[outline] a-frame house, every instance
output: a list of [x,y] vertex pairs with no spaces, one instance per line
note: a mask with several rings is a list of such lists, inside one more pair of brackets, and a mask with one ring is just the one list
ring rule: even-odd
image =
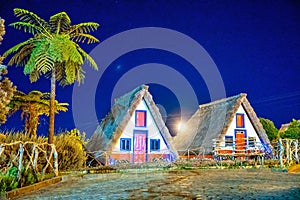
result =
[[163,120],[158,108],[155,104],[151,95],[148,90],[148,86],[143,85],[136,88],[130,92],[116,99],[111,111],[101,122],[97,128],[87,146],[87,148],[90,152],[94,152],[94,156],[98,158],[103,163],[113,165],[120,161],[126,161],[130,163],[139,163],[150,162],[156,159],[162,159],[171,162],[177,159],[178,155],[171,142],[171,135]]
[[194,114],[187,122],[184,129],[182,129],[174,139],[174,145],[181,157],[186,157],[188,154],[190,157],[201,156],[212,158],[215,154],[219,155],[240,156],[244,157],[265,154],[272,154],[272,147],[263,127],[249,102],[246,97],[246,94],[243,93],[238,95],[226,98],[209,103],[200,105],[198,110]]

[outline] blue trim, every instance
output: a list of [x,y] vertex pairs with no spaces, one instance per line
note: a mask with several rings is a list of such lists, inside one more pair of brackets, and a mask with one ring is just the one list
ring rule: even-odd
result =
[[[120,138],[120,151],[131,151],[131,139],[129,138]],[[125,148],[122,148],[123,141],[127,142],[125,141],[129,142],[129,148],[126,148],[127,144],[126,146],[126,142],[125,144]]]
[[146,136],[146,145],[145,149],[146,147],[146,153],[145,151],[146,155],[146,161],[144,162],[148,162],[148,131],[146,130],[133,130],[133,146],[132,159],[132,163],[134,163],[134,152],[135,152],[134,148],[135,144],[134,146],[135,142],[134,144],[135,140],[135,134],[145,134]]
[[[234,142],[233,137],[234,136],[225,136],[225,147],[233,147]],[[227,144],[229,145],[226,145],[226,138],[228,138],[232,139],[232,141],[231,145]]]
[[[160,139],[150,139],[150,152],[155,151],[160,151]],[[157,146],[153,145],[156,143],[157,143]],[[158,148],[154,148],[154,146],[156,147]]]
[[[136,110],[135,113],[135,127],[147,127],[147,111],[145,110]],[[146,113],[145,114],[145,116],[144,121],[145,119],[144,124],[146,125],[142,126],[137,126],[137,113],[140,112]]]
[[[255,147],[257,140],[256,142],[256,137],[254,136],[249,136],[251,137],[247,137],[247,143],[249,148],[251,148]],[[253,141],[248,139],[250,138],[254,138],[254,140]],[[252,142],[250,145],[250,140]]]
[[[245,115],[242,113],[236,113],[236,127],[239,128],[245,128]],[[243,126],[238,126],[238,115],[242,116]]]

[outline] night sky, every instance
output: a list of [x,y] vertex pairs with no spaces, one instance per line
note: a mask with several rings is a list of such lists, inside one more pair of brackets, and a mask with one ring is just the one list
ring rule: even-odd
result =
[[[12,46],[29,38],[31,35],[14,29],[7,25],[18,20],[13,14],[13,8],[21,8],[30,10],[46,20],[53,14],[63,11],[67,12],[74,24],[82,22],[93,21],[100,24],[100,28],[92,34],[99,39],[100,43],[117,34],[130,29],[146,27],[161,27],[179,32],[193,39],[204,48],[217,67],[224,83],[226,96],[236,95],[242,92],[248,94],[248,99],[259,117],[271,119],[279,129],[281,123],[289,123],[293,118],[300,119],[300,1],[191,1],[187,0],[175,1],[112,1],[100,0],[70,1],[66,4],[61,1],[50,1],[32,0],[14,1],[8,0],[0,3],[0,16],[6,20],[6,34],[0,48],[0,54]],[[197,97],[198,104],[207,103],[215,99],[210,96],[209,87],[193,65],[183,58],[172,52],[159,49],[145,48],[122,54],[112,62],[103,73],[99,82],[95,96],[95,110],[98,120],[91,120],[88,124],[79,124],[90,137],[97,124],[107,113],[110,109],[113,90],[121,77],[138,66],[149,63],[159,63],[170,67],[178,72],[188,81]],[[155,102],[166,110],[167,123],[173,133],[175,132],[175,125],[180,116],[185,120],[196,111],[194,107],[180,109],[180,101],[177,97],[186,98],[170,89],[170,85],[164,85],[154,81],[144,83],[149,85]],[[12,66],[9,70],[8,77],[12,80],[19,90],[26,92],[37,89],[47,93],[50,89],[50,80],[43,78],[36,83],[30,84],[28,76],[23,75],[23,69]],[[56,116],[56,131],[75,128],[71,106],[69,106],[69,111]],[[73,86],[62,87],[57,86],[57,99],[61,102],[68,102],[72,106],[72,98]],[[0,126],[0,130],[19,130],[24,129],[19,117],[20,113],[16,113],[5,124]],[[44,117],[40,121],[39,135],[47,135],[48,118]],[[92,51],[98,44],[87,45],[83,43],[82,48],[88,52]],[[166,79],[172,80],[172,76],[165,76]],[[174,78],[174,85],[178,84]],[[97,62],[99,68],[103,67]],[[88,72],[86,79],[89,79]],[[119,45],[123,45],[121,40]]]

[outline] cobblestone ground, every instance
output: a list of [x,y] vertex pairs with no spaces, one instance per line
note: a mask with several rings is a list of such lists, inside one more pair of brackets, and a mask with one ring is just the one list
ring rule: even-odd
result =
[[82,199],[86,200],[91,199],[300,199],[300,174],[290,174],[282,172],[272,172],[269,170],[263,169],[251,170],[253,169],[224,170],[212,169],[208,170],[154,171],[130,170],[122,173],[102,174],[91,174],[80,177],[67,179],[62,182],[21,197],[18,199]]

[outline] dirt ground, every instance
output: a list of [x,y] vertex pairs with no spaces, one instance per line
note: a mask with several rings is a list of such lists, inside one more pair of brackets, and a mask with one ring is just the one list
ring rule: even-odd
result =
[[228,170],[212,169],[191,170],[149,171],[137,169],[133,170],[126,170],[120,173],[104,174],[89,174],[81,177],[67,178],[62,182],[21,197],[18,199],[114,199],[300,199],[300,174],[292,174],[284,172],[277,172],[267,169],[232,169]]

